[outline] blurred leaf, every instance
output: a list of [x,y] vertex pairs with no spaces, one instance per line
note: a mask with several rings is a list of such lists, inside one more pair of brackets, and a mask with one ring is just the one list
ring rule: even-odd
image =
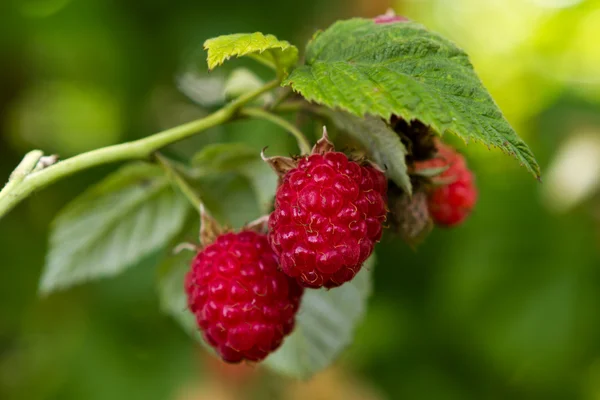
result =
[[225,103],[225,78],[223,75],[215,74],[208,75],[199,73],[194,71],[189,71],[182,74],[177,77],[177,86],[180,91],[192,101],[203,107],[209,107],[221,105]]
[[237,171],[246,167],[250,163],[255,162],[261,159],[259,153],[250,147],[242,143],[217,143],[206,146],[192,157],[192,165],[205,174]]
[[81,195],[63,209],[54,221],[50,239],[50,247],[40,285],[41,293],[47,293],[92,279],[116,275],[148,255],[162,248],[181,228],[189,208],[185,199],[171,188],[161,169],[152,165],[139,163],[126,166]]
[[255,90],[263,86],[264,82],[255,74],[247,68],[237,68],[231,72],[225,83],[224,92],[226,97],[231,99],[236,98],[244,94]]
[[202,200],[213,216],[220,222],[227,227],[238,228],[256,219],[261,215],[261,211],[257,201],[257,197],[248,179],[239,173],[222,173],[202,176],[194,180],[193,184],[202,195]]
[[407,151],[398,134],[391,129],[381,118],[370,116],[364,118],[360,118],[348,113],[341,111],[331,111],[329,114],[333,123],[340,129],[359,141],[365,148],[370,156],[380,167],[384,169],[387,176],[406,192],[411,193],[412,187],[405,162],[405,158]]
[[175,319],[190,336],[202,342],[201,336],[194,315],[188,310],[187,303],[187,299],[184,287],[185,277],[190,268],[191,263],[195,253],[188,251],[183,251],[178,254],[171,254],[159,267],[158,288],[161,310]]
[[199,174],[204,175],[217,174],[230,172],[234,172],[246,178],[250,183],[254,192],[261,211],[264,213],[270,210],[272,201],[277,185],[277,177],[270,168],[260,157],[259,153],[252,148],[242,143],[221,143],[206,146],[192,158],[192,165],[197,169]]
[[210,39],[204,43],[204,47],[208,52],[208,65],[209,69],[213,69],[221,64],[233,56],[239,57],[248,56],[274,69],[278,70],[287,71],[297,63],[298,59],[298,49],[286,41],[278,40],[274,35],[265,35],[259,32],[250,34],[246,33],[239,34],[225,35]]
[[361,320],[367,308],[367,301],[372,289],[371,275],[375,262],[374,254],[366,261],[361,270],[353,280],[335,289],[306,290],[297,317],[295,330],[284,342],[281,348],[267,358],[264,363],[270,368],[278,372],[298,378],[308,378],[327,367],[339,356],[343,349],[352,342],[356,326]]
[[306,65],[296,68],[284,82],[309,100],[335,108],[339,108],[361,117],[371,113],[387,120],[393,115],[397,115],[408,121],[418,120],[430,126],[440,135],[449,132],[457,135],[467,141],[472,139],[496,147],[513,156],[536,177],[540,177],[540,170],[530,149],[516,134],[476,75],[466,54],[453,43],[415,23],[409,22],[385,24],[375,24],[372,20],[356,18],[335,23],[325,31],[318,34],[308,43],[306,51]]

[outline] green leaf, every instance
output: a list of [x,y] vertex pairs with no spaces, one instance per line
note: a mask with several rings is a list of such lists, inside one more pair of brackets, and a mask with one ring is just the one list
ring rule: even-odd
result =
[[361,117],[371,114],[387,119],[396,114],[407,121],[420,120],[441,135],[447,132],[457,135],[466,141],[473,140],[497,147],[512,155],[536,177],[540,177],[540,170],[530,149],[517,135],[478,78],[466,54],[453,43],[413,22],[375,24],[372,20],[356,18],[335,23],[331,27],[315,36],[309,43],[306,50],[306,65],[296,68],[282,84],[290,86],[307,99],[334,108],[339,108]]
[[257,200],[262,213],[270,210],[272,201],[277,185],[277,176],[273,173],[268,165],[262,160],[258,151],[242,143],[220,143],[206,146],[198,153],[193,157],[192,164],[198,171],[202,175],[214,175],[231,172],[234,172],[249,180]]
[[205,146],[197,153],[192,157],[192,165],[204,174],[219,173],[236,171],[246,168],[248,164],[261,160],[259,152],[248,146],[243,143],[217,143]]
[[250,34],[248,33],[225,35],[210,39],[204,43],[204,47],[208,52],[208,68],[212,69],[220,65],[225,61],[234,56],[237,57],[248,56],[278,71],[286,72],[298,62],[298,49],[286,41],[278,40],[274,35],[265,35],[259,32]]
[[306,290],[297,316],[296,327],[293,333],[286,338],[281,348],[267,358],[264,363],[270,368],[276,371],[293,377],[306,379],[330,365],[353,340],[355,327],[361,320],[367,308],[367,301],[372,289],[371,276],[375,261],[375,256],[371,256],[353,280],[335,289]]
[[181,229],[189,208],[185,199],[171,188],[161,169],[152,165],[139,163],[124,167],[84,193],[64,208],[54,221],[50,237],[50,247],[40,285],[40,292],[47,293],[92,279],[117,275],[146,256],[162,248]]
[[213,107],[222,105],[226,103],[225,90],[226,80],[224,74],[212,74],[204,73],[204,74],[191,70],[178,75],[176,83],[179,90],[192,101],[202,107]]
[[412,188],[405,161],[407,151],[398,134],[391,129],[381,118],[370,116],[364,118],[360,118],[348,113],[341,111],[332,111],[328,113],[334,125],[361,143],[366,149],[369,155],[378,165],[384,169],[388,178],[395,182],[399,187],[411,194]]
[[184,288],[185,277],[190,268],[194,253],[189,251],[183,251],[178,254],[169,256],[159,267],[158,286],[158,290],[161,309],[164,313],[173,317],[189,335],[200,342],[204,342],[199,331],[194,315],[188,310],[187,303],[187,297]]

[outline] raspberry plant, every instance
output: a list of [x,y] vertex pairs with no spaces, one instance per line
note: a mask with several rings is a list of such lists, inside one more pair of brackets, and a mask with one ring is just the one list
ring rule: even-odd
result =
[[[372,252],[385,227],[389,227],[412,246],[424,239],[434,224],[453,225],[462,221],[474,206],[476,190],[473,177],[462,158],[438,140],[448,134],[503,150],[539,179],[540,171],[531,151],[513,130],[476,75],[466,54],[450,41],[405,18],[388,14],[372,19],[359,18],[338,22],[314,35],[305,48],[301,63],[297,47],[272,35],[259,33],[226,35],[205,41],[209,70],[234,57],[248,57],[273,70],[273,79],[265,84],[247,70],[233,71],[222,96],[231,100],[208,116],[138,140],[99,149],[64,160],[36,149],[25,156],[0,193],[0,218],[32,193],[83,170],[110,163],[133,161],[83,193],[60,212],[53,224],[46,265],[39,286],[43,295],[94,279],[113,276],[152,256],[159,261],[158,290],[163,310],[175,317],[192,336],[202,341],[200,331],[219,355],[227,361],[259,360],[272,369],[296,377],[308,377],[329,365],[352,340],[354,328],[365,312],[375,260]],[[235,120],[267,120],[291,133],[298,143],[299,154],[291,158],[262,155],[241,143],[217,143],[203,147],[190,161],[168,157],[169,145]],[[232,174],[247,181],[261,212],[238,233],[220,227],[209,213],[226,222],[247,205],[228,184]],[[283,115],[300,115],[328,128],[337,150],[325,136],[311,151],[311,137]],[[200,238],[194,238],[200,220]]]

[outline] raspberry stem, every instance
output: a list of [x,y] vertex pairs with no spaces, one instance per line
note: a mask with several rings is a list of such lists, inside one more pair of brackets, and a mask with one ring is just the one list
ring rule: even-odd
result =
[[240,114],[245,116],[263,119],[271,122],[283,128],[296,138],[300,150],[302,154],[309,154],[311,150],[311,147],[308,141],[302,132],[295,126],[286,120],[277,115],[260,108],[245,108],[240,110]]
[[[213,127],[223,124],[238,117],[238,112],[241,108],[252,100],[280,85],[280,80],[276,79],[253,91],[241,96],[224,107],[205,117],[155,134],[138,140],[106,147],[86,152],[54,164],[41,170],[30,172],[25,176],[9,181],[0,192],[0,219],[14,207],[34,192],[75,173],[94,167],[115,162],[139,159],[147,159],[163,147],[182,140]],[[34,154],[40,154],[37,150]]]
[[166,157],[159,153],[155,153],[155,156],[161,166],[165,171],[168,178],[185,196],[193,207],[199,212],[203,203],[198,195],[192,187],[188,183],[179,173],[176,169]]

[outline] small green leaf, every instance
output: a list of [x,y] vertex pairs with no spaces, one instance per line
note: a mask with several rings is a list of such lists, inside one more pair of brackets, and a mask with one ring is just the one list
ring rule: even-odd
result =
[[372,20],[357,18],[338,22],[314,37],[309,43],[306,50],[306,65],[296,68],[282,84],[290,86],[307,99],[334,108],[339,108],[361,117],[371,114],[388,120],[392,115],[397,115],[408,121],[419,120],[441,135],[447,132],[457,135],[466,141],[473,140],[496,147],[513,156],[536,177],[540,177],[540,169],[527,145],[519,138],[478,78],[466,54],[450,41],[414,22],[375,24]]
[[204,43],[204,47],[208,52],[208,68],[212,69],[220,65],[225,61],[234,56],[237,57],[248,56],[278,71],[286,72],[298,62],[298,49],[286,41],[278,40],[274,35],[265,35],[259,32],[250,34],[248,33],[225,35],[210,39]]
[[255,194],[258,203],[262,212],[269,212],[277,185],[277,176],[273,173],[268,165],[262,160],[258,151],[242,143],[220,143],[206,146],[198,153],[193,157],[192,164],[201,175],[214,175],[231,172],[234,172],[246,178],[250,183]]
[[152,165],[139,163],[124,167],[84,193],[64,208],[54,221],[50,237],[50,247],[40,285],[40,292],[47,293],[92,279],[117,275],[146,256],[164,247],[173,236],[181,229],[189,208],[185,199],[171,188],[161,169]]
[[330,111],[329,115],[334,125],[339,129],[345,132],[358,141],[364,146],[370,156],[380,167],[384,168],[387,176],[406,192],[411,193],[412,188],[405,161],[407,151],[398,134],[391,129],[381,118],[370,116],[364,118],[360,118],[348,113],[341,111]]
[[344,348],[352,342],[356,325],[360,322],[367,308],[367,301],[372,289],[371,276],[375,261],[374,255],[368,260],[354,279],[335,289],[306,290],[298,313],[294,332],[284,340],[283,346],[265,360],[265,364],[270,368],[278,372],[297,378],[307,378],[330,365],[340,354]]

